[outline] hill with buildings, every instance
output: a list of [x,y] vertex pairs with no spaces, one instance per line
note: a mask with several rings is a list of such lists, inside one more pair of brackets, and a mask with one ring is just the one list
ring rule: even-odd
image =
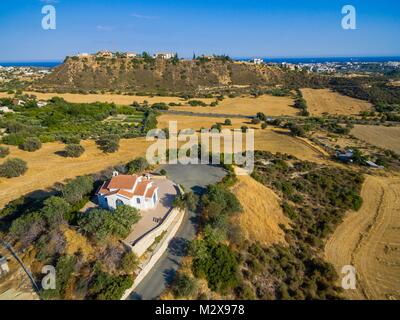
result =
[[203,92],[235,87],[240,88],[258,87],[282,85],[287,86],[295,85],[299,83],[310,85],[321,82],[322,77],[301,71],[291,70],[276,66],[266,65],[258,61],[252,62],[242,62],[234,61],[225,56],[198,57],[191,60],[184,60],[170,54],[160,54],[153,56],[146,54],[139,55],[104,52],[93,55],[85,54],[66,58],[63,64],[54,69],[52,73],[34,83],[32,88],[38,90],[55,90],[61,92],[88,91],[116,91],[140,93],[141,92],[152,93]]

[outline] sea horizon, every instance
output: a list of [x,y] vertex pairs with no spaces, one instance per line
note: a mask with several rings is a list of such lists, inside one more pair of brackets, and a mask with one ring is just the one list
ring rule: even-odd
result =
[[[314,63],[332,63],[337,62],[341,63],[348,62],[379,62],[400,61],[400,56],[368,56],[364,57],[362,56],[358,57],[354,56],[348,57],[339,56],[335,57],[261,57],[253,56],[251,57],[234,57],[231,59],[238,60],[248,61],[256,58],[260,58],[266,63],[270,62],[275,63],[291,63],[295,64]],[[54,68],[63,63],[63,60],[45,60],[41,61],[33,60],[31,61],[28,60],[24,61],[0,61],[0,67],[27,67],[50,68]]]

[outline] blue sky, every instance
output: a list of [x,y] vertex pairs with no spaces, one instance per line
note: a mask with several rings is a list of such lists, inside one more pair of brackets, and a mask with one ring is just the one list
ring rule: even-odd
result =
[[[392,56],[400,56],[400,1],[396,0],[295,0],[195,0],[148,0],[142,1],[128,0],[0,0],[0,61],[59,60],[66,56],[81,52],[94,52],[102,50],[143,52],[169,51],[178,52],[181,57],[191,57],[193,53],[200,54],[228,54],[233,57],[253,56],[274,57]],[[357,8],[357,30],[342,30],[341,25],[341,8],[348,3]],[[57,11],[57,29],[45,31],[41,27],[42,14],[40,9],[48,3],[54,5]]]

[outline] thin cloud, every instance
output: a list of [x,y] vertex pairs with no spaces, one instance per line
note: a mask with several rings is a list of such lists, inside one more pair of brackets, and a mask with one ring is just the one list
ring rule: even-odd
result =
[[59,0],[40,0],[40,2],[48,4],[56,4],[60,2]]
[[133,17],[139,19],[146,19],[148,20],[157,19],[159,18],[155,16],[141,15],[143,14],[134,13],[130,15]]
[[99,31],[103,31],[108,32],[114,30],[114,27],[111,26],[97,25],[96,28]]

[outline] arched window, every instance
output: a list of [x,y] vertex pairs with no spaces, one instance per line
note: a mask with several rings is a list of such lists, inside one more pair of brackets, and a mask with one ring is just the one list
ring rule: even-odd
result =
[[122,200],[118,199],[117,198],[116,203],[117,208],[119,206],[123,206],[124,204],[124,202]]

